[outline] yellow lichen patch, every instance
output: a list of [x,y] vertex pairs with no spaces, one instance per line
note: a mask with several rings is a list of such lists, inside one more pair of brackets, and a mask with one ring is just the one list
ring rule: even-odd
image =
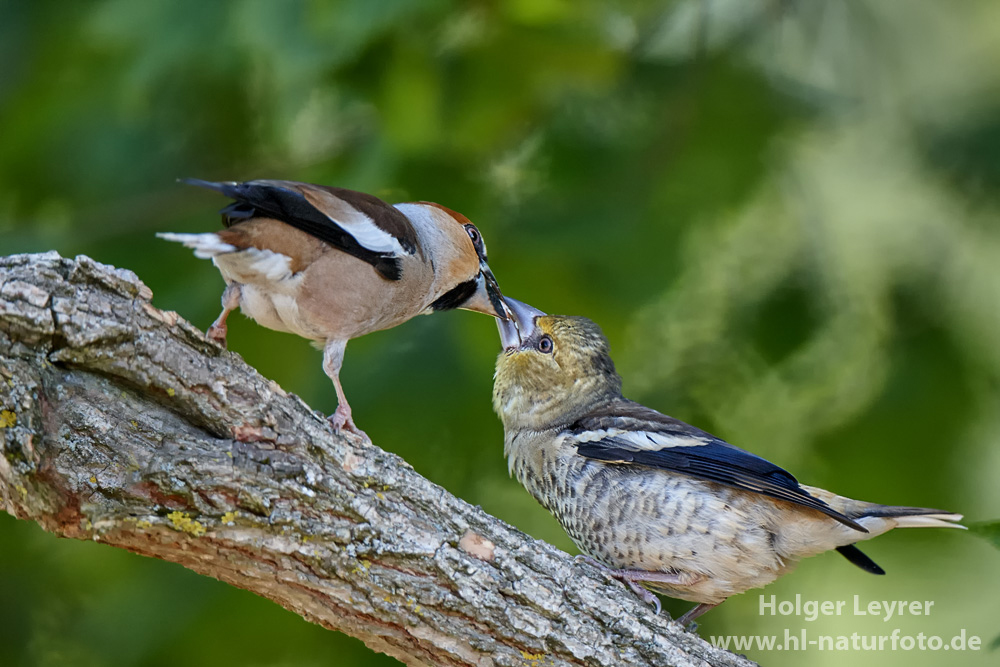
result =
[[220,520],[223,524],[232,524],[238,515],[238,511],[229,511],[222,516]]
[[358,560],[357,564],[352,570],[352,574],[358,575],[362,575],[367,574],[369,569],[371,565],[370,561],[363,559]]
[[146,520],[137,520],[136,523],[137,528],[143,529],[147,529],[152,527],[152,523]]
[[521,656],[527,661],[543,665],[553,665],[554,661],[543,653],[531,653],[521,649]]
[[0,428],[12,427],[16,425],[17,421],[16,415],[13,411],[7,410],[0,410]]
[[97,482],[97,477],[92,475],[89,479],[89,480],[91,484],[96,484]]
[[169,388],[165,391],[167,391],[167,395],[170,397],[174,397],[176,393],[175,389],[173,388]]
[[166,516],[171,522],[175,529],[185,532],[195,537],[199,537],[205,534],[206,530],[203,524],[193,519],[186,513],[178,511],[174,511]]

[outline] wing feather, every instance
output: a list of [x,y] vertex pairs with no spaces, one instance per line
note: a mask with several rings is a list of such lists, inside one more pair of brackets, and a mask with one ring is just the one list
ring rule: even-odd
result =
[[864,527],[807,492],[790,473],[762,458],[732,445],[685,423],[633,402],[622,399],[579,420],[567,430],[566,435],[576,441],[578,452],[585,457],[610,463],[641,465],[674,472],[760,494],[816,510],[856,530],[868,532]]
[[402,212],[371,195],[346,189],[287,181],[259,180],[241,183],[231,182],[212,182],[195,179],[183,179],[186,183],[215,190],[236,200],[222,211],[226,227],[254,217],[268,217],[282,221],[372,265],[385,277],[397,281],[401,276],[400,257],[416,252],[416,230]]

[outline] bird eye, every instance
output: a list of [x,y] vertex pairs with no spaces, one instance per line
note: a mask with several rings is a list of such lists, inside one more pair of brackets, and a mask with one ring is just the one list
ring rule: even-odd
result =
[[537,349],[541,352],[545,354],[549,354],[553,352],[554,344],[552,338],[547,334],[542,336],[539,340],[537,344]]
[[481,240],[481,236],[476,227],[470,224],[466,226],[467,232],[474,245],[478,245]]

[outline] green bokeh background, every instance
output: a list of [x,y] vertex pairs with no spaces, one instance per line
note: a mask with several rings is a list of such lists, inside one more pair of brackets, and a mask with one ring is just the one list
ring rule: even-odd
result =
[[[174,182],[183,175],[214,179],[288,178],[360,189],[390,200],[434,200],[467,214],[485,232],[493,268],[505,292],[550,312],[588,315],[605,327],[629,396],[696,424],[788,468],[803,481],[871,501],[951,508],[977,521],[1000,516],[1000,8],[994,0],[945,3],[934,0],[698,0],[610,2],[587,0],[102,1],[81,3],[7,0],[0,10],[0,254],[56,249],[132,269],[153,289],[155,303],[205,328],[216,315],[223,282],[212,266],[153,233],[214,230],[222,198]],[[59,540],[3,513],[0,520],[0,665],[168,665],[339,666],[396,664],[352,639],[315,627],[263,599],[182,569],[96,544]],[[489,408],[496,328],[487,317],[457,311],[415,321],[350,343],[342,376],[357,419],[378,445],[401,455],[427,477],[531,534],[574,552],[562,530],[506,473],[501,426]],[[812,559],[764,592],[782,599],[934,600],[931,616],[882,620],[849,615],[808,621],[759,615],[759,590],[735,598],[703,618],[702,635],[812,633],[980,635],[988,645],[1000,631],[1000,551],[966,532],[919,530],[883,535],[864,548],[889,574],[873,578],[832,553]],[[264,330],[238,315],[230,319],[230,349],[317,409],[332,412],[336,400],[317,353],[304,340]],[[747,652],[767,665],[937,665],[943,655],[929,652]],[[951,664],[996,665],[998,652],[948,654]],[[668,600],[674,615],[691,605]]]

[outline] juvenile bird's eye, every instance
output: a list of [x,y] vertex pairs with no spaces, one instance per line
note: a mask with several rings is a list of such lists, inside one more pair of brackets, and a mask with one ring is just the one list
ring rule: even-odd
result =
[[553,350],[554,346],[552,338],[547,334],[542,336],[537,344],[537,349],[541,352],[545,354],[550,354]]

